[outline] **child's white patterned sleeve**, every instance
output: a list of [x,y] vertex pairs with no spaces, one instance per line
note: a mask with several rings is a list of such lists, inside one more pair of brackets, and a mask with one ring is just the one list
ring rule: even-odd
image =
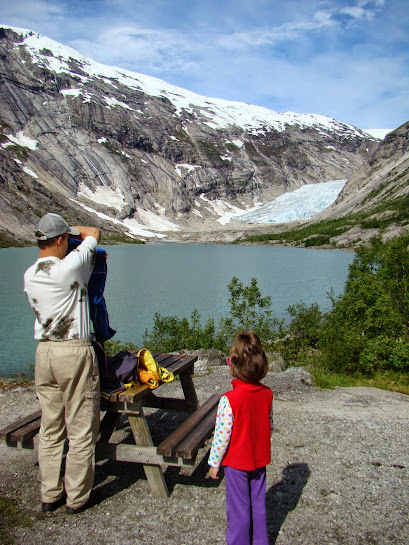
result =
[[214,436],[209,456],[208,463],[211,467],[220,467],[221,463],[229,445],[234,419],[231,407],[227,396],[222,396],[219,402],[216,420]]

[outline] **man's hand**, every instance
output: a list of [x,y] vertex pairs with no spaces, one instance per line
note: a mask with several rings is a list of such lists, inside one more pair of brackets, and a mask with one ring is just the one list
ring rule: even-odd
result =
[[101,233],[99,229],[95,227],[83,226],[72,226],[74,227],[80,231],[80,235],[72,238],[79,238],[83,241],[87,236],[91,236],[95,238],[98,242],[99,244],[101,237]]

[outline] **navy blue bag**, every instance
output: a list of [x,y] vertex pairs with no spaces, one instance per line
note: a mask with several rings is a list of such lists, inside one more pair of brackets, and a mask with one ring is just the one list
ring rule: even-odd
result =
[[[103,248],[97,248],[96,262],[88,284],[88,294],[90,306],[90,316],[93,326],[96,338],[99,342],[103,343],[111,338],[115,335],[116,331],[111,328],[109,324],[109,319],[106,304],[104,297],[104,292],[107,275],[107,253]],[[77,247],[81,242],[80,240],[69,238],[68,243],[68,253]]]

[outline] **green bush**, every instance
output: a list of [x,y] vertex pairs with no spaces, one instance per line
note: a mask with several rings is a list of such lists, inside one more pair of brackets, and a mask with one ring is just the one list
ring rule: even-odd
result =
[[219,331],[217,337],[219,346],[223,346],[225,350],[232,344],[235,335],[241,330],[253,330],[259,335],[261,342],[265,345],[266,349],[282,334],[283,325],[284,321],[276,318],[272,316],[271,303],[271,297],[262,297],[256,278],[252,278],[249,285],[245,286],[237,277],[233,277],[228,286],[230,294],[229,302],[230,306],[229,317],[221,319]]
[[150,350],[169,352],[184,349],[193,350],[203,348],[212,348],[215,343],[215,327],[214,320],[210,317],[202,329],[200,316],[196,308],[191,314],[190,321],[186,318],[179,318],[175,316],[163,316],[158,313],[155,314],[153,328],[151,332],[145,331],[143,342]]
[[382,370],[409,371],[409,342],[401,339],[397,339],[381,336],[377,338],[369,340],[366,344],[360,355],[359,360],[358,370],[367,375],[371,375],[377,370]]
[[333,308],[324,318],[319,346],[323,351],[328,370],[354,372],[359,371],[369,375],[382,369],[409,370],[408,363],[409,352],[405,351],[409,341],[408,327],[409,323],[409,235],[405,234],[386,243],[374,238],[370,247],[361,247],[357,249],[356,255],[350,269],[344,293],[337,299],[332,298]]
[[287,310],[292,318],[292,320],[286,332],[286,336],[282,343],[281,353],[286,362],[291,365],[305,365],[313,359],[320,338],[323,315],[317,303],[307,306],[303,302],[290,306]]
[[113,356],[123,350],[134,351],[138,350],[138,347],[131,342],[123,343],[119,340],[110,339],[104,343],[104,349],[107,356]]
[[326,235],[319,235],[306,239],[304,243],[305,247],[321,246],[323,245],[330,244],[330,236]]
[[152,331],[146,330],[143,342],[150,350],[165,351],[173,351],[182,349],[201,349],[213,348],[223,351],[228,351],[236,333],[243,329],[256,331],[263,343],[267,345],[276,339],[284,321],[272,317],[271,297],[262,297],[256,278],[252,278],[249,285],[245,286],[237,277],[233,277],[228,286],[230,309],[229,316],[221,318],[217,331],[214,318],[209,318],[202,328],[200,315],[196,309],[190,314],[190,321],[186,318],[179,318],[175,316],[164,316],[155,313],[154,323]]
[[361,224],[362,229],[366,229],[377,228],[381,227],[381,223],[379,219],[375,218],[370,219],[365,221],[362,221]]

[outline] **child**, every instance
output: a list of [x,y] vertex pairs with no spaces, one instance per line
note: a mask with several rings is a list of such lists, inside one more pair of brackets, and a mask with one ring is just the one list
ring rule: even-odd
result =
[[226,538],[228,545],[268,545],[265,499],[266,479],[266,466],[271,460],[271,450],[270,437],[273,426],[272,406],[273,394],[269,388],[259,382],[268,372],[268,363],[259,338],[255,332],[239,332],[230,351],[228,362],[230,374],[235,378],[232,382],[233,389],[222,396],[219,403],[214,436],[208,462],[210,466],[209,476],[217,480],[220,464],[225,467],[227,529]]

